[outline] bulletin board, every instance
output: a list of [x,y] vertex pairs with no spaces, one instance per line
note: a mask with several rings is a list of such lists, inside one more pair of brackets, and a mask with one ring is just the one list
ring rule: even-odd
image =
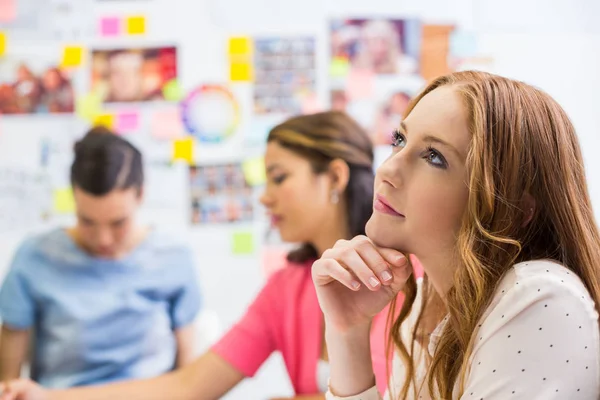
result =
[[[225,330],[237,320],[278,263],[283,247],[270,228],[258,200],[265,180],[262,157],[268,130],[290,116],[330,109],[345,110],[368,130],[376,149],[377,166],[390,154],[390,131],[399,124],[408,101],[433,77],[459,69],[480,69],[524,80],[549,92],[568,110],[579,132],[597,216],[600,205],[600,162],[591,150],[599,148],[600,115],[595,108],[600,87],[600,32],[584,9],[599,7],[595,0],[558,1],[539,15],[536,0],[503,3],[471,0],[406,2],[378,0],[307,0],[300,2],[273,0],[43,0],[0,0],[0,277],[4,274],[16,247],[25,235],[74,222],[68,176],[73,144],[93,124],[108,125],[143,151],[147,176],[146,193],[141,220],[175,233],[194,247],[206,307],[215,311]],[[292,393],[280,361],[276,357],[252,380],[228,395],[228,399],[277,397]]]

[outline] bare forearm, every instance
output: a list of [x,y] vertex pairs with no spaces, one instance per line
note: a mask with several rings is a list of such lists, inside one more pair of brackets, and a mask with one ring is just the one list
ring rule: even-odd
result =
[[198,357],[196,350],[196,331],[194,325],[192,324],[179,329],[175,333],[177,347],[176,368],[181,368],[194,362]]
[[330,367],[330,386],[333,393],[338,396],[344,397],[359,394],[375,385],[374,373],[372,366],[370,344],[370,325],[354,329],[350,332],[338,332],[328,329],[326,332],[326,336]]
[[0,351],[0,381],[7,381],[20,378],[21,363],[19,359],[15,359],[12,354],[5,354],[7,353],[4,349]]
[[152,379],[113,384],[101,386],[55,391],[51,391],[48,400],[97,400],[116,399],[139,400],[215,400],[220,398],[243,378],[243,375],[223,359],[212,351],[208,351],[189,365],[168,374]]
[[21,368],[27,354],[29,345],[29,331],[21,330],[13,330],[6,327],[2,327],[2,333],[0,336],[0,381],[5,381],[19,378],[20,376]]
[[161,400],[165,399],[182,400],[190,400],[194,399],[193,382],[189,373],[185,368],[177,371],[152,379],[119,383],[101,386],[93,386],[63,390],[58,390],[50,391],[48,400],[96,400],[117,399],[140,400]]

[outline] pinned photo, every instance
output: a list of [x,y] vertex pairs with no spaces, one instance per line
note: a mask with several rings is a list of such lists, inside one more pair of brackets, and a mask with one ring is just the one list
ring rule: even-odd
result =
[[141,102],[165,100],[164,89],[170,82],[177,78],[177,51],[175,47],[155,47],[151,48],[92,50],[92,91],[101,94],[104,103],[121,102]]

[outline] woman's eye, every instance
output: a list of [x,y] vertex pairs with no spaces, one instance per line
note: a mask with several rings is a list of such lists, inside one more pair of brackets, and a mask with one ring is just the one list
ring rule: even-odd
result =
[[287,177],[287,175],[281,175],[273,178],[273,182],[276,184],[281,184]]
[[447,169],[447,163],[443,156],[436,150],[432,148],[428,148],[427,153],[425,157],[427,162],[431,164],[432,166],[445,169],[446,167]]
[[391,145],[394,147],[404,147],[406,141],[404,135],[397,130],[394,130],[392,134],[392,141]]

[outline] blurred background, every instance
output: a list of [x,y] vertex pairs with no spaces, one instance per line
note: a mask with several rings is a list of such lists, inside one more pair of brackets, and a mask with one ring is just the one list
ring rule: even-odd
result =
[[[552,94],[573,119],[582,144],[596,217],[600,209],[600,117],[598,97],[600,88],[600,0],[403,0],[300,0],[0,0],[0,278],[4,277],[16,247],[27,235],[75,222],[68,174],[74,144],[92,124],[108,126],[143,150],[147,177],[142,220],[180,236],[194,248],[205,307],[198,320],[198,335],[206,348],[241,316],[285,251],[258,201],[265,178],[262,158],[269,129],[290,116],[330,109],[345,110],[371,132],[379,164],[389,153],[390,131],[399,124],[408,101],[432,78],[454,70],[479,69],[526,81]],[[292,393],[280,356],[275,354],[256,376],[231,392],[226,399],[268,398]]]

